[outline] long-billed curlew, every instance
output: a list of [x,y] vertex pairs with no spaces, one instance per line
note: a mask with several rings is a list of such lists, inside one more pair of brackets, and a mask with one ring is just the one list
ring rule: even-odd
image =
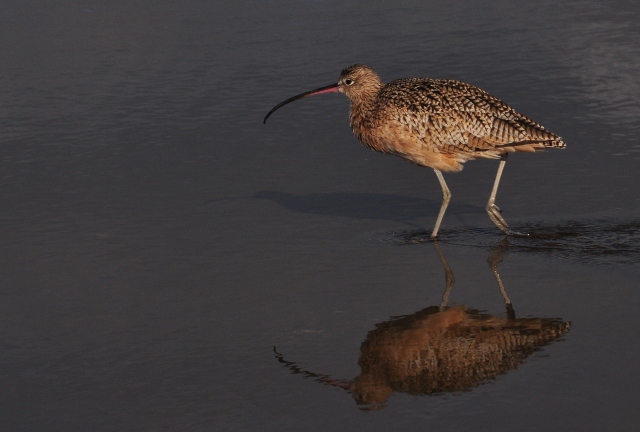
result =
[[399,156],[415,164],[433,168],[442,187],[443,201],[431,237],[436,237],[451,196],[441,172],[460,172],[466,161],[481,158],[501,159],[486,210],[493,223],[506,234],[512,234],[495,201],[498,187],[508,154],[516,151],[531,152],[549,147],[566,148],[562,139],[531,119],[520,114],[504,102],[476,87],[460,81],[441,79],[399,79],[384,85],[374,70],[367,66],[356,64],[343,69],[337,83],[300,94],[278,104],[264,117],[264,124],[271,114],[282,106],[302,98],[325,93],[336,92],[344,93],[350,100],[350,125],[357,138],[366,146],[376,151]]

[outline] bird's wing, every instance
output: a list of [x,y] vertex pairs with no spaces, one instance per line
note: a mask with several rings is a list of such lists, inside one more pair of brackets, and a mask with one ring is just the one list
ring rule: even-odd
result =
[[476,87],[456,80],[416,79],[404,79],[389,83],[380,94],[381,112],[404,125],[412,135],[419,137],[426,145],[435,146],[440,152],[453,153],[465,152],[476,153],[487,152],[487,156],[493,157],[504,151],[534,151],[538,148],[549,147],[565,147],[560,137],[546,130],[543,126],[529,118],[520,114],[505,103]]

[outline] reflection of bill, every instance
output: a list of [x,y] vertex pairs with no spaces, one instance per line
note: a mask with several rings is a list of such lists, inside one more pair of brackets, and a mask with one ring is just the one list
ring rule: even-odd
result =
[[[361,347],[359,362],[362,374],[353,380],[338,380],[331,377],[302,370],[294,363],[287,361],[276,350],[276,357],[294,373],[300,373],[323,384],[341,387],[350,392],[358,404],[368,404],[370,409],[379,407],[395,392],[403,392],[411,394],[431,394],[469,390],[499,375],[517,367],[533,352],[554,341],[568,331],[570,324],[559,319],[545,318],[516,318],[502,286],[501,290],[507,304],[507,316],[490,315],[464,306],[446,307],[446,301],[454,281],[452,273],[437,244],[437,248],[447,276],[447,289],[443,298],[443,304],[426,308],[411,315],[396,318],[376,325],[375,329],[369,332]],[[500,244],[491,254],[489,261],[500,284],[500,280],[495,267],[502,257]]]

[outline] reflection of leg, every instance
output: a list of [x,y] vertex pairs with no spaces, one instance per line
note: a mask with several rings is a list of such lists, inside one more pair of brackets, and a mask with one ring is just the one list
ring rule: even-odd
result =
[[445,258],[438,241],[434,241],[434,245],[438,254],[441,263],[444,269],[445,273],[446,288],[444,293],[442,297],[442,301],[440,307],[441,311],[447,305],[450,293],[453,286],[455,282],[455,279],[452,271]]
[[498,272],[497,266],[503,261],[504,250],[508,244],[508,240],[509,239],[505,238],[492,249],[489,256],[488,261],[490,267],[498,284],[501,294],[504,300],[507,311],[508,317],[511,319],[515,319],[515,312],[513,308],[510,300],[507,294],[500,276]]
[[487,204],[486,209],[487,213],[494,224],[502,231],[506,234],[510,234],[509,226],[501,215],[501,210],[495,203],[498,188],[503,170],[506,163],[507,158],[508,154],[506,152],[501,158],[499,166],[494,183],[491,195]]
[[431,238],[436,238],[439,230],[440,225],[449,203],[451,196],[451,194],[447,186],[442,173],[438,170],[434,170],[437,176],[441,186],[443,194],[443,199],[440,211],[434,228],[431,235]]

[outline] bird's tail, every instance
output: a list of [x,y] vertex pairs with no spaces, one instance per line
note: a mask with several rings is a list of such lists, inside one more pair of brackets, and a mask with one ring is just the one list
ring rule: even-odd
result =
[[559,136],[557,139],[547,140],[527,140],[494,146],[496,150],[498,149],[504,152],[534,152],[546,149],[547,148],[555,148],[562,149],[566,148],[566,144]]

